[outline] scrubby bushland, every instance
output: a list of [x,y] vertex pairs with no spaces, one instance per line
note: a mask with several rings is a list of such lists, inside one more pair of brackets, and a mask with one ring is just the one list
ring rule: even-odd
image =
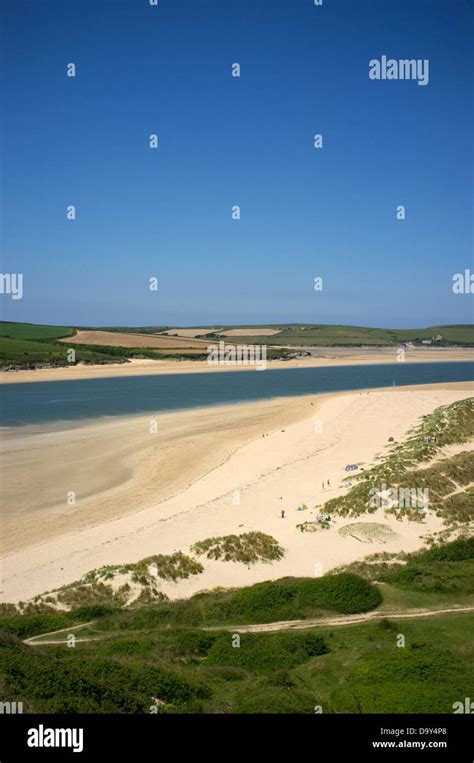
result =
[[313,632],[299,633],[278,632],[269,634],[254,634],[248,633],[240,635],[240,647],[232,647],[232,633],[219,633],[208,653],[205,661],[206,665],[230,666],[258,672],[272,672],[293,667],[299,664],[306,662],[312,657],[327,654],[329,650],[327,644],[321,636]]
[[92,655],[87,658],[70,654],[75,650],[64,650],[54,654],[40,653],[22,645],[15,649],[0,649],[0,667],[5,695],[12,697],[27,698],[30,711],[39,711],[47,713],[93,713],[97,712],[120,713],[148,713],[153,696],[172,707],[177,703],[183,710],[189,701],[210,697],[210,690],[203,682],[162,667],[133,662],[124,663],[112,658],[98,658]]
[[68,612],[4,615],[0,617],[0,630],[13,635],[21,639],[26,639],[43,633],[62,629],[74,625],[110,616],[119,610],[109,607],[101,606],[83,606]]
[[385,575],[381,579],[385,582],[409,589],[426,591],[474,593],[474,538],[460,538],[452,542],[434,547],[430,549],[408,555],[406,565]]
[[411,553],[379,553],[370,555],[360,560],[334,570],[335,573],[348,572],[353,573],[369,581],[378,581],[409,590],[426,592],[433,591],[447,593],[474,593],[474,538],[461,537],[454,541]]
[[474,560],[474,537],[460,537],[454,541],[434,547],[433,548],[412,554],[410,558],[417,561],[436,561],[457,562],[467,560]]
[[371,653],[367,651],[362,658],[355,662],[343,680],[332,694],[330,712],[337,706],[339,712],[362,713],[453,713],[453,702],[464,698],[468,683],[473,674],[472,667],[468,667],[457,654],[423,642],[408,641],[406,648],[394,649],[385,649]]
[[189,599],[163,603],[133,611],[123,611],[119,615],[101,621],[100,628],[121,628],[128,629],[156,627],[165,624],[196,626],[232,625],[258,623],[316,617],[326,612],[351,613],[365,612],[378,607],[382,600],[380,591],[370,583],[352,574],[343,574],[314,578],[288,578],[260,583],[245,588],[197,593]]

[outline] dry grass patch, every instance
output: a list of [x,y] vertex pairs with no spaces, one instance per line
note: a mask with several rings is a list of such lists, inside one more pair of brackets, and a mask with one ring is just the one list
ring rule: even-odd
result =
[[259,562],[268,562],[277,561],[284,556],[284,550],[273,537],[261,532],[256,531],[237,535],[232,535],[209,538],[194,544],[190,550],[199,555],[204,555],[208,558],[217,560],[239,562],[249,565]]
[[346,525],[340,528],[337,532],[343,537],[352,537],[361,542],[368,543],[385,543],[396,538],[397,534],[387,525],[380,523],[374,523],[358,522]]

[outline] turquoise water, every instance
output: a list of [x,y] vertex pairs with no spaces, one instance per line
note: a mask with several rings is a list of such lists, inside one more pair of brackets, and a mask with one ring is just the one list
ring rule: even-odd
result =
[[367,388],[424,384],[473,380],[474,363],[463,362],[403,363],[315,368],[248,371],[142,376],[64,381],[4,384],[0,389],[0,426],[13,426],[43,424],[107,416],[115,416],[185,409],[197,407],[269,399],[273,397],[290,396]]

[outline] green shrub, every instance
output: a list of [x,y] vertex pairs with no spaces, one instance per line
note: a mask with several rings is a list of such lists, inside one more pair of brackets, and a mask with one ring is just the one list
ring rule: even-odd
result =
[[188,679],[168,669],[129,661],[125,665],[111,657],[85,659],[66,649],[51,656],[26,647],[24,651],[0,649],[0,668],[3,679],[3,689],[9,696],[14,693],[21,697],[27,697],[44,712],[67,713],[97,712],[120,713],[137,713],[148,712],[152,697],[156,697],[170,705],[182,705],[192,700],[210,698],[210,688],[201,681],[193,678]]
[[419,562],[415,560],[405,567],[383,577],[383,581],[400,587],[414,590],[433,591],[474,593],[474,561],[456,562]]
[[279,687],[271,684],[267,685],[258,684],[252,686],[251,690],[242,688],[235,695],[232,705],[232,712],[239,714],[293,714],[314,713],[314,707],[316,703],[314,693],[302,688],[297,691],[291,690],[287,686]]
[[80,622],[75,613],[45,613],[43,614],[29,614],[6,616],[0,617],[0,629],[16,636],[21,639],[25,639],[46,632],[65,628],[69,625]]
[[431,548],[413,555],[417,561],[442,561],[455,562],[474,559],[474,537],[467,538],[461,537],[451,542]]
[[407,564],[379,577],[383,581],[403,588],[415,590],[445,592],[457,592],[474,593],[474,538],[461,537],[454,541],[410,554],[406,557]]
[[245,588],[197,593],[189,599],[163,603],[133,611],[128,610],[115,617],[105,619],[98,624],[100,628],[148,629],[166,625],[176,625],[197,626],[253,623],[300,619],[319,616],[327,612],[336,612],[347,614],[368,611],[378,606],[382,600],[379,588],[353,574],[344,573],[317,578],[287,578],[259,583]]
[[71,611],[71,613],[78,621],[83,622],[94,620],[113,614],[115,612],[119,611],[119,609],[115,607],[111,607],[103,605],[89,605],[80,607]]
[[104,654],[109,655],[119,655],[124,654],[128,655],[133,654],[142,654],[153,648],[153,642],[149,639],[135,639],[133,640],[123,640],[119,641],[99,647],[100,651]]
[[343,573],[339,575],[305,579],[285,578],[272,582],[259,583],[253,586],[236,590],[229,601],[219,606],[221,617],[234,622],[268,622],[276,620],[297,619],[314,616],[325,611],[332,611],[346,614],[364,612],[378,607],[382,600],[379,590],[370,583],[354,575]]
[[240,635],[240,646],[233,646],[233,633],[220,633],[209,651],[204,664],[230,666],[258,672],[271,672],[292,667],[308,661],[311,657],[327,654],[329,650],[324,640],[319,636],[313,633],[295,633],[281,632],[266,634],[256,634],[248,633]]
[[430,646],[420,645],[416,648],[391,648],[375,654],[366,653],[353,667],[341,686],[336,688],[333,697],[340,712],[381,713],[452,713],[452,703],[466,696],[467,687],[474,676],[472,669],[466,672],[466,665],[453,654]]

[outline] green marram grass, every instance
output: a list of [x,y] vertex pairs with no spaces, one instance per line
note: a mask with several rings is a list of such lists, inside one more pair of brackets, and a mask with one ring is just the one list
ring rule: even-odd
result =
[[[371,500],[377,491],[382,491],[382,485],[410,490],[414,485],[418,489],[428,489],[429,509],[433,510],[449,524],[454,525],[461,524],[472,518],[472,502],[473,492],[471,484],[474,465],[473,451],[466,451],[442,460],[431,466],[421,466],[435,459],[444,446],[468,443],[474,438],[474,398],[471,397],[437,409],[432,413],[422,417],[421,423],[414,428],[405,441],[391,446],[388,454],[382,457],[381,463],[350,477],[356,484],[343,496],[329,500],[324,506],[324,511],[345,516],[353,516],[375,511],[377,507]],[[399,508],[387,508],[393,513],[419,521],[421,517],[419,508],[410,506]]]
[[210,538],[194,543],[191,549],[196,555],[203,555],[210,559],[243,563],[248,565],[260,562],[270,562],[280,560],[284,555],[284,550],[273,537],[258,531]]
[[33,600],[20,609],[25,612],[45,612],[53,610],[58,603],[61,607],[75,608],[88,605],[137,606],[158,601],[165,601],[168,597],[159,589],[159,580],[174,582],[202,573],[204,569],[200,562],[180,552],[169,555],[153,555],[137,562],[119,565],[109,565],[90,571],[80,580],[64,586],[59,590],[36,596]]

